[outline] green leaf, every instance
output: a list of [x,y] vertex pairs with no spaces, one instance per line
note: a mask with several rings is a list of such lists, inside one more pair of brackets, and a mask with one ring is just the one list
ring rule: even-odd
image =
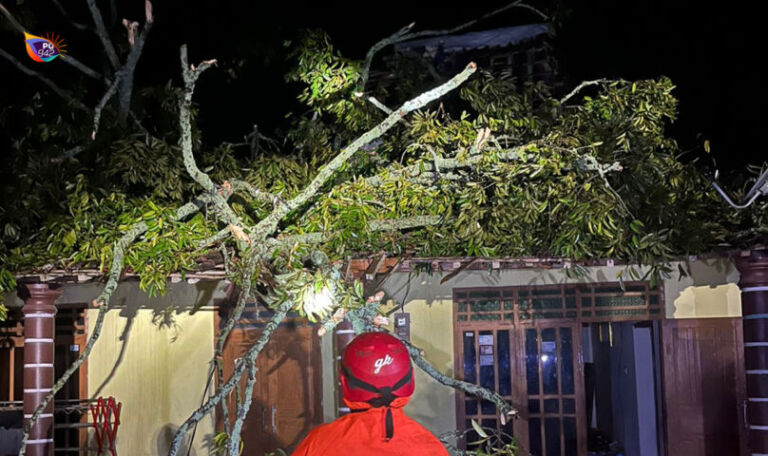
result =
[[62,239],[63,244],[68,248],[72,247],[76,242],[77,240],[77,235],[75,231],[73,230],[69,230]]
[[477,422],[473,419],[472,418],[471,423],[473,428],[478,435],[483,438],[488,438],[487,434]]

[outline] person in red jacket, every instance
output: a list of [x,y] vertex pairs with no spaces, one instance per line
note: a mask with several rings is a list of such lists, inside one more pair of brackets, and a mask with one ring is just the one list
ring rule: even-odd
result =
[[407,403],[415,388],[414,374],[407,349],[401,341],[384,332],[372,332],[359,335],[346,347],[342,356],[340,378],[345,402],[352,412],[332,422],[315,428],[302,442],[291,456],[334,456],[338,455],[371,456],[390,456],[401,455],[424,456],[447,456],[448,452],[438,439],[417,422],[407,416],[402,409]]

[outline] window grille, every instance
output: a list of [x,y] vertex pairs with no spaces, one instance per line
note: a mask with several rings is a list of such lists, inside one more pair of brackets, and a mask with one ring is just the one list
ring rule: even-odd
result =
[[565,319],[583,322],[641,320],[657,320],[664,317],[662,293],[661,287],[652,288],[647,282],[629,282],[623,288],[617,283],[577,284],[461,289],[454,290],[454,300],[457,304],[455,314],[456,322],[461,326],[470,325],[474,322],[484,322],[493,321],[503,324],[515,324],[532,322],[542,320]]

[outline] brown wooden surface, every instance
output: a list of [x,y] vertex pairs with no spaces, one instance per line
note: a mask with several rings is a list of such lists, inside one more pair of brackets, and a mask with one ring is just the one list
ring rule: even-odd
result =
[[[258,369],[251,408],[245,421],[241,435],[244,443],[244,454],[259,456],[279,448],[290,452],[314,426],[322,422],[322,388],[320,346],[319,339],[311,327],[287,324],[276,331],[256,361]],[[235,361],[254,343],[261,333],[261,328],[248,329],[234,329],[226,346],[223,359],[225,379],[231,375]],[[231,421],[235,410],[235,397],[233,393],[228,402]],[[223,423],[219,423],[217,427],[222,428]]]
[[[478,336],[480,332],[492,332],[494,339],[494,350],[498,350],[497,339],[498,331],[508,331],[509,337],[511,396],[505,396],[521,414],[513,422],[513,432],[516,437],[523,453],[529,452],[529,422],[528,403],[530,399],[540,400],[540,413],[536,415],[543,421],[544,417],[561,419],[561,454],[567,454],[562,429],[562,417],[575,417],[578,446],[576,453],[580,456],[586,456],[587,443],[586,439],[584,379],[582,357],[581,324],[573,320],[561,319],[553,319],[534,321],[523,323],[507,320],[479,321],[457,321],[458,311],[454,304],[454,346],[455,360],[454,367],[458,378],[465,379],[463,342],[464,332],[473,332],[475,340],[475,366],[479,382],[479,351]],[[558,394],[529,396],[527,392],[526,371],[525,330],[536,329],[538,350],[541,354],[541,331],[548,328],[556,328],[557,364],[558,379],[561,374],[561,341],[560,328],[570,328],[574,383],[574,394],[562,395],[560,380],[558,382]],[[465,409],[465,400],[469,397],[457,391],[456,399],[457,425],[463,429],[467,419],[472,418],[479,420],[496,418],[496,416],[483,414],[478,404],[478,414],[468,415]],[[575,399],[575,414],[564,414],[561,408],[559,413],[543,413],[543,399],[561,399],[565,397]],[[543,378],[539,362],[539,388],[542,389]],[[497,391],[499,379],[498,369],[495,378]],[[518,302],[515,298],[514,306],[517,313]],[[542,442],[544,438],[542,425]]]
[[[543,454],[548,454],[543,426],[543,419],[548,418],[560,418],[560,447],[562,455],[570,454],[566,450],[562,419],[566,417],[575,417],[578,446],[576,450],[579,456],[586,456],[587,446],[586,436],[584,379],[582,357],[581,325],[575,322],[562,321],[556,322],[538,322],[534,324],[523,324],[517,332],[519,350],[515,352],[521,363],[520,375],[514,378],[519,382],[515,390],[523,393],[518,401],[523,408],[519,418],[515,423],[515,435],[517,435],[524,450],[530,450],[529,435],[530,426],[529,421],[531,415],[527,411],[528,400],[540,400],[540,413],[534,414],[541,419],[541,437]],[[558,394],[550,394],[528,395],[527,390],[525,363],[526,356],[525,347],[525,329],[536,329],[538,353],[542,354],[542,329],[557,329],[556,340],[558,387]],[[574,394],[563,394],[561,382],[562,366],[561,336],[560,328],[570,328],[574,383]],[[561,408],[559,413],[544,413],[543,399],[560,399],[570,398],[575,400],[576,405],[575,414],[564,414]],[[543,385],[544,379],[541,362],[539,362],[538,371],[540,393],[543,392]]]
[[742,344],[742,324],[740,318],[712,318],[706,319],[666,320],[662,323],[662,368],[663,402],[665,411],[666,455],[671,456],[735,456],[746,455],[746,429],[743,411],[745,384]]

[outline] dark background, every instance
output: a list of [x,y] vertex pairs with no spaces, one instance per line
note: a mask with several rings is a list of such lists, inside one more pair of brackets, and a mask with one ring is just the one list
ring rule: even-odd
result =
[[[670,131],[690,157],[700,157],[702,165],[712,169],[714,160],[721,171],[739,171],[747,164],[761,164],[768,156],[763,149],[765,90],[761,67],[765,53],[761,15],[735,3],[705,5],[701,2],[591,0],[578,2],[530,2],[551,14],[556,23],[556,35],[552,43],[568,88],[583,80],[603,77],[633,79],[669,76],[677,86],[676,93],[680,100],[680,115]],[[207,1],[155,0],[155,23],[137,70],[137,86],[178,80],[178,47],[183,41],[189,44],[191,62],[214,57],[221,61],[220,69],[208,72],[198,85],[197,98],[201,106],[201,126],[207,141],[213,144],[220,140],[238,141],[256,122],[262,131],[271,132],[283,123],[283,115],[294,108],[298,88],[283,81],[288,66],[284,44],[304,28],[324,28],[345,57],[361,58],[372,44],[414,20],[416,30],[449,28],[507,4],[503,1],[469,2],[457,5],[432,1],[350,2],[297,2]],[[101,51],[95,36],[72,29],[47,0],[27,0],[21,7],[3,2],[14,12],[32,11],[21,22],[35,21],[40,32],[53,31],[67,39],[69,52],[93,66],[99,66]],[[3,104],[16,103],[41,86],[0,58],[0,73],[4,82],[0,94]],[[541,21],[532,12],[514,9],[472,28],[479,29]],[[0,46],[30,66],[36,65],[26,57],[21,40],[3,25]],[[75,75],[69,66],[57,62],[34,66],[62,83]],[[119,1],[119,16],[139,20],[144,16],[142,0]],[[91,24],[84,0],[62,1],[77,20]],[[226,70],[235,67],[238,59],[245,63],[233,79]],[[712,143],[712,156],[704,154],[701,146],[706,138]],[[90,104],[94,105],[100,93],[92,89]]]

